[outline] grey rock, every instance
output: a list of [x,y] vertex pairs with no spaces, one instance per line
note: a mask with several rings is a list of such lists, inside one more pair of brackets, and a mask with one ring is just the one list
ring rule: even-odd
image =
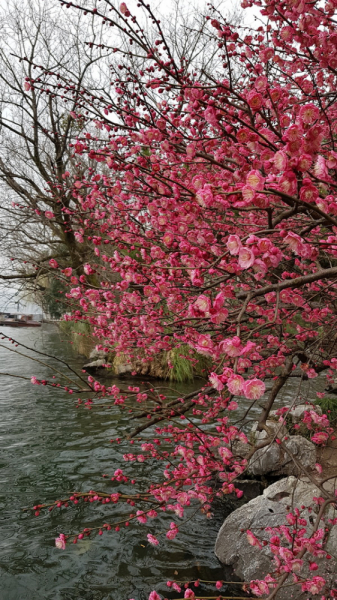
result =
[[90,352],[89,359],[104,359],[105,356],[106,358],[106,353],[102,350],[98,350],[95,348]]
[[290,415],[293,423],[296,424],[302,421],[304,416],[305,411],[315,410],[319,415],[322,415],[322,410],[318,405],[308,404],[301,404],[296,406],[295,406],[289,411],[289,415]]
[[[307,411],[314,410],[320,415],[322,415],[322,410],[320,406],[312,404],[300,404],[292,407],[291,409],[289,405],[290,410],[288,413],[290,416],[293,424],[297,424],[303,420],[304,413]],[[278,420],[279,417],[276,410],[270,411],[270,417],[273,419]]]
[[280,447],[276,443],[272,443],[271,445],[267,446],[256,451],[252,458],[250,459],[247,471],[252,475],[262,475],[273,474],[279,471],[282,463]]
[[[266,475],[274,476],[295,475],[299,475],[299,470],[296,463],[288,453],[276,443],[272,442],[271,444],[256,451],[250,460],[247,469],[249,475],[259,476]],[[287,440],[283,440],[283,443],[289,451],[306,469],[310,470],[314,469],[317,460],[316,453],[316,448],[314,444],[300,435],[289,436]],[[237,456],[243,458],[247,455],[251,448],[251,446],[242,442],[238,441],[233,444],[232,451]],[[255,441],[256,445],[267,438]]]
[[[231,568],[234,575],[244,581],[249,581],[253,579],[262,579],[269,573],[273,571],[272,555],[267,546],[263,545],[261,549],[250,545],[247,539],[246,531],[251,530],[261,541],[270,539],[269,534],[265,531],[266,527],[275,527],[286,524],[286,516],[289,511],[289,505],[292,509],[304,506],[314,506],[312,514],[305,510],[302,516],[310,523],[318,509],[312,502],[313,497],[321,495],[319,489],[309,481],[300,481],[297,477],[290,476],[279,481],[266,488],[262,494],[236,510],[226,518],[218,534],[215,546],[215,554],[221,562]],[[324,575],[332,583],[336,576],[337,564],[335,558],[331,560],[315,559],[320,568],[309,575]],[[307,594],[302,594],[300,587],[294,587],[281,589],[277,595],[277,600],[289,600],[289,598],[307,598]],[[326,550],[336,556],[337,544],[337,525],[332,528]],[[309,574],[309,565],[306,557],[304,557],[304,567],[301,575]],[[310,524],[307,531],[309,536],[313,528]],[[327,516],[331,517],[332,513]]]
[[[287,475],[296,475],[300,473],[296,463],[288,453],[276,443],[271,444],[271,445],[256,451],[249,463],[248,472],[254,475],[266,475],[268,474],[276,476]],[[316,459],[316,448],[313,443],[301,436],[291,436],[283,442],[286,447],[293,456],[300,461],[305,468],[311,470],[315,467]]]
[[[270,434],[273,438],[283,438],[288,432],[284,425],[276,421],[270,420],[266,420],[266,426],[269,430]],[[251,434],[250,438],[251,438],[250,442],[259,442],[265,440],[269,435],[266,430],[257,431],[258,422],[254,422],[252,426]]]
[[[276,421],[271,421],[267,420],[266,424],[273,438],[277,437],[282,439],[288,433],[287,429],[283,423],[279,423]],[[263,431],[257,431],[258,422],[257,421],[252,425],[251,438],[251,442],[260,442],[268,437],[269,434],[263,428]]]
[[92,369],[92,370],[101,368],[109,366],[112,366],[108,364],[107,365],[106,360],[102,359],[97,359],[97,360],[90,362],[83,366],[83,369]]

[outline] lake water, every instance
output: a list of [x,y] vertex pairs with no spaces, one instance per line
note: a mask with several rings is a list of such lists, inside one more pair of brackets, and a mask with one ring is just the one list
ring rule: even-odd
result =
[[[83,503],[68,509],[55,509],[51,513],[43,512],[37,517],[21,509],[40,503],[68,497],[72,491],[87,491],[91,489],[107,492],[118,491],[114,483],[101,477],[104,472],[111,476],[118,466],[125,466],[122,457],[127,448],[108,442],[131,428],[128,414],[121,416],[117,410],[75,408],[75,399],[65,392],[48,387],[31,385],[29,378],[34,375],[39,379],[49,379],[51,375],[48,365],[60,368],[56,360],[38,356],[19,347],[19,351],[41,359],[45,365],[8,351],[13,345],[7,340],[0,340],[0,371],[28,378],[22,380],[0,374],[0,576],[0,600],[13,600],[147,600],[149,593],[154,587],[168,598],[180,597],[165,586],[166,581],[173,579],[193,580],[197,579],[216,580],[223,577],[221,568],[213,553],[217,532],[228,509],[223,505],[214,508],[215,517],[210,521],[199,515],[184,526],[181,534],[173,541],[154,548],[147,543],[147,533],[156,534],[160,527],[167,530],[167,521],[155,521],[152,528],[141,524],[81,541],[77,545],[69,544],[64,552],[55,548],[54,539],[59,533],[75,533],[87,526],[95,527],[115,519],[111,516],[114,510],[124,511],[118,506],[115,510],[111,505],[93,507]],[[5,334],[30,347],[64,359],[79,373],[84,360],[74,356],[70,344],[64,340],[56,326],[44,325],[35,329],[2,328]],[[150,475],[148,465],[137,464],[137,477],[145,479]],[[293,397],[291,386],[283,395],[283,403]],[[192,385],[178,386],[180,393],[190,391]],[[156,466],[151,465],[151,476]]]
[[[125,448],[110,444],[109,440],[122,434],[130,426],[128,415],[121,417],[117,410],[75,408],[74,398],[64,392],[48,387],[32,385],[30,381],[0,375],[0,548],[1,600],[128,600],[147,600],[149,593],[155,586],[168,597],[175,597],[164,584],[169,579],[201,579],[215,580],[221,576],[221,570],[213,552],[215,537],[223,519],[223,511],[219,510],[214,519],[206,521],[201,515],[187,525],[182,533],[174,541],[155,548],[148,544],[146,535],[150,532],[155,534],[159,526],[136,525],[123,530],[84,540],[76,545],[69,544],[65,551],[56,550],[53,539],[61,532],[68,533],[80,531],[84,526],[98,526],[107,521],[113,510],[110,505],[93,507],[82,503],[68,509],[57,509],[50,513],[42,512],[38,518],[21,508],[69,496],[69,492],[95,489],[114,492],[114,484],[102,477],[103,472],[112,475],[116,468],[125,465],[121,456]],[[55,326],[43,325],[42,328],[28,329],[1,328],[3,332],[26,345],[52,355],[62,357],[79,371],[84,361],[73,356],[70,343],[61,341],[62,336]],[[32,374],[41,379],[48,379],[51,373],[48,367],[8,351],[2,346],[13,347],[7,340],[0,340],[0,371],[30,378]],[[20,352],[25,352],[59,368],[57,361],[17,348]],[[138,477],[147,477],[147,465],[137,464]]]

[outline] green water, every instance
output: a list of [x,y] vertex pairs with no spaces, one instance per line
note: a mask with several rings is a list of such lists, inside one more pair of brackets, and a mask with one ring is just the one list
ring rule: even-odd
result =
[[[168,528],[164,516],[150,526],[138,524],[131,528],[87,539],[76,545],[69,544],[65,551],[56,550],[53,539],[60,533],[76,533],[86,526],[98,526],[123,513],[123,508],[99,505],[95,507],[82,503],[68,509],[57,509],[50,513],[41,512],[39,517],[23,511],[22,507],[66,497],[70,492],[94,489],[111,492],[117,489],[110,480],[101,478],[104,472],[111,476],[117,467],[137,469],[136,478],[147,478],[157,466],[140,464],[125,465],[121,456],[127,448],[110,444],[109,440],[123,434],[130,426],[128,414],[121,416],[117,410],[75,408],[75,398],[64,392],[47,387],[33,385],[28,381],[0,375],[0,582],[0,600],[13,600],[146,600],[154,587],[167,598],[179,597],[164,585],[168,579],[221,579],[222,571],[213,553],[215,538],[224,516],[224,508],[218,507],[213,520],[206,520],[200,514],[181,529],[181,534],[173,541],[153,547],[147,543],[147,533],[157,534]],[[3,328],[4,333],[27,345],[56,356],[61,356],[80,372],[82,361],[72,355],[70,344],[61,341],[61,335],[55,326],[46,325],[38,329],[17,329]],[[39,364],[0,347],[0,371],[28,377],[34,375],[40,379],[48,379],[51,374],[47,366]],[[41,358],[49,365],[58,365],[52,358]],[[190,391],[191,385],[180,386],[180,393]],[[6,340],[0,340],[3,345],[11,346]]]

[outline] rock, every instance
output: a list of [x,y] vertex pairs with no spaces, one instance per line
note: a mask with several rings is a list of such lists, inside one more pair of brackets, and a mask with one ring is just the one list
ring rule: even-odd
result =
[[282,463],[280,447],[276,443],[272,443],[272,444],[266,447],[256,451],[256,452],[250,460],[248,465],[247,472],[252,475],[269,475],[273,474],[277,471],[278,472]]
[[[319,405],[309,404],[300,404],[292,407],[288,406],[289,410],[288,414],[291,418],[292,423],[295,424],[300,423],[303,419],[304,413],[307,411],[314,410],[317,414],[322,415],[322,410]],[[270,418],[277,420],[279,419],[276,409],[270,412]]]
[[102,350],[98,350],[95,348],[90,352],[89,359],[103,359],[106,357],[106,353]]
[[[287,452],[276,443],[272,443],[271,445],[256,451],[249,463],[248,472],[253,475],[271,475],[275,476],[288,475],[295,475],[299,474],[299,469]],[[299,435],[291,436],[283,442],[286,447],[302,464],[306,469],[310,470],[314,469],[316,461],[316,448],[313,443]]]
[[[272,554],[266,545],[260,549],[249,544],[246,533],[247,529],[251,530],[261,541],[270,539],[269,534],[265,531],[266,527],[275,527],[286,524],[286,516],[289,511],[287,507],[291,504],[292,509],[312,505],[313,496],[321,496],[319,489],[309,481],[300,481],[296,477],[290,476],[279,481],[266,488],[262,494],[236,510],[226,518],[218,534],[215,546],[215,554],[222,563],[230,567],[236,577],[243,581],[250,581],[254,579],[262,579],[269,573],[273,571]],[[307,557],[301,574],[305,576],[310,573],[310,577],[321,575],[329,579],[333,582],[337,567],[335,558],[328,560],[314,558],[319,567],[314,573],[310,572]],[[277,600],[289,600],[289,598],[307,598],[308,594],[302,594],[300,588],[283,588],[277,595]],[[337,525],[333,525],[326,550],[336,557],[337,547]],[[314,505],[312,514],[305,510],[302,515],[310,524],[316,516],[314,511],[318,512],[318,507]],[[337,479],[328,483],[331,490],[337,483]],[[309,525],[307,532],[309,537],[313,527]],[[282,545],[286,545],[286,541],[282,541]],[[330,518],[333,510],[331,506],[331,511]],[[313,556],[309,555],[312,561]],[[332,582],[332,587],[336,586]]]
[[302,421],[304,416],[304,413],[307,411],[313,410],[318,413],[316,414],[322,415],[322,410],[319,405],[307,404],[302,404],[295,406],[289,411],[289,415],[290,415],[293,423],[296,424]]
[[[302,463],[305,468],[311,470],[315,468],[316,458],[316,448],[314,444],[305,438],[299,435],[290,436],[286,439],[288,433],[286,427],[277,421],[267,420],[266,425],[270,433],[271,439],[270,445],[257,450],[250,460],[247,471],[251,475],[257,476],[266,475],[279,476],[300,474],[298,468],[289,454],[273,440],[280,438],[289,451]],[[264,430],[262,431],[257,431],[258,422],[253,424],[250,436],[250,443],[257,445],[268,438],[268,432]],[[243,457],[249,453],[250,446],[241,442],[236,442],[233,446],[233,452],[237,455]]]
[[[286,407],[291,410],[286,414],[290,415],[293,423],[297,423],[301,421],[306,411],[314,410],[320,415],[322,415],[322,410],[319,405],[311,404],[301,404],[290,407],[290,406]],[[279,418],[276,410],[271,411],[269,416],[273,419],[278,420]]]
[[92,370],[94,371],[101,368],[110,367],[111,365],[107,363],[105,359],[98,359],[96,360],[83,366],[83,369],[88,370]]
[[[284,425],[276,421],[271,420],[267,420],[266,425],[270,432],[273,438],[283,438],[288,432]],[[259,442],[267,438],[268,434],[266,430],[257,431],[258,422],[253,423],[250,437],[250,441],[253,443]]]

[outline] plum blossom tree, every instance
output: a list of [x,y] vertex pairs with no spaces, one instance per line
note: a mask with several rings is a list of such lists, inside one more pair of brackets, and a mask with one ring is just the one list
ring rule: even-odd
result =
[[[98,528],[100,533],[136,521],[146,524],[163,512],[170,515],[165,538],[172,540],[180,533],[177,521],[195,504],[209,517],[213,499],[229,494],[242,495],[237,479],[245,472],[249,460],[259,448],[278,443],[297,465],[299,476],[305,473],[320,490],[321,497],[313,501],[319,508],[311,530],[298,509],[290,510],[285,525],[270,532],[270,548],[274,558],[268,574],[247,586],[256,595],[272,599],[290,581],[300,593],[336,597],[333,579],[314,574],[317,557],[327,559],[325,532],[337,524],[327,516],[330,505],[336,506],[336,499],[317,473],[308,472],[287,448],[282,431],[287,409],[278,410],[279,434],[272,433],[266,421],[289,377],[298,382],[299,395],[303,381],[325,373],[328,382],[334,379],[337,366],[336,336],[337,246],[337,42],[336,15],[337,1],[243,0],[242,7],[260,6],[265,23],[254,29],[232,25],[213,7],[205,18],[204,39],[216,41],[221,62],[216,70],[197,69],[174,56],[158,18],[142,0],[138,2],[158,30],[155,42],[149,39],[135,12],[124,2],[118,7],[106,0],[104,13],[91,1],[77,5],[62,0],[60,4],[94,16],[127,35],[130,43],[111,82],[117,94],[109,104],[99,98],[100,116],[95,115],[97,135],[79,135],[73,155],[85,155],[103,166],[77,180],[72,191],[75,207],[70,218],[78,244],[92,244],[95,260],[85,264],[81,277],[66,272],[69,282],[68,299],[73,308],[69,320],[90,322],[101,348],[131,357],[141,353],[145,360],[184,344],[212,360],[208,383],[194,393],[172,400],[154,389],[106,387],[89,376],[93,397],[87,404],[94,406],[96,399],[131,411],[142,423],[130,433],[131,449],[125,454],[126,468],[117,469],[112,478],[118,483],[129,482],[137,462],[164,460],[163,481],[156,481],[134,493],[76,493],[59,505],[86,500],[137,507],[131,512]],[[231,416],[244,396],[252,408],[263,398],[257,429],[268,436],[256,444],[249,442],[239,420],[234,426]],[[314,444],[325,445],[334,432],[328,420],[310,407],[303,418]],[[77,117],[90,122],[93,106],[81,92],[75,110]],[[55,541],[59,549],[94,532],[90,527],[77,534],[63,534]],[[48,87],[52,94],[67,94],[63,88],[51,73]],[[259,536],[247,531],[248,543],[261,548]],[[235,449],[237,440],[248,445],[244,458]],[[153,526],[147,540],[156,546],[160,542]],[[184,598],[203,597],[201,593],[187,588]],[[143,68],[134,69],[134,55],[142,58]],[[304,575],[304,564],[309,556],[312,574]],[[108,140],[99,142],[102,130],[108,131]],[[29,84],[35,90],[39,82],[31,77]],[[119,274],[119,281],[111,282],[111,272]],[[94,274],[98,285],[92,286],[89,278]],[[161,598],[154,590],[149,600]],[[57,260],[50,267],[58,270]]]

